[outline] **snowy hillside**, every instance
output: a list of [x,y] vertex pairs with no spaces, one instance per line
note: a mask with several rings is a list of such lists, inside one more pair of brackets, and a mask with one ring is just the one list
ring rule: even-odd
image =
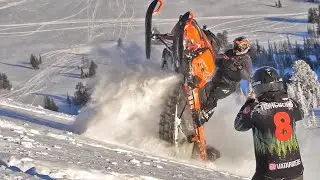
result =
[[[57,1],[1,1],[0,37],[3,39],[0,43],[1,51],[1,72],[6,73],[13,84],[14,91],[9,93],[2,92],[2,97],[7,97],[27,103],[42,104],[43,95],[48,95],[61,105],[65,104],[66,95],[74,93],[75,85],[81,80],[79,66],[83,57],[88,56],[92,59],[98,61],[99,71],[103,71],[107,63],[104,58],[99,57],[90,50],[102,43],[107,44],[121,37],[127,41],[134,41],[139,47],[143,49],[144,17],[146,9],[150,1],[144,0],[129,0],[105,1],[95,0],[87,1],[81,0],[67,2],[59,0]],[[179,15],[189,10],[195,11],[196,17],[200,24],[205,24],[215,33],[227,30],[229,34],[229,41],[240,35],[247,35],[251,40],[259,39],[261,43],[266,43],[268,39],[277,41],[285,39],[289,35],[292,39],[301,41],[307,26],[306,19],[307,11],[311,4],[292,1],[283,1],[283,8],[274,8],[274,1],[258,1],[250,0],[239,2],[234,0],[224,1],[207,0],[206,2],[182,1],[178,3],[166,2],[162,12],[155,17],[155,24],[161,32],[170,31]],[[29,57],[31,53],[36,55],[41,54],[44,62],[37,71],[32,68],[29,62]],[[159,61],[159,53],[154,53],[154,59]]]
[[[231,179],[241,179],[240,177],[229,175],[226,173],[215,172],[210,169],[181,162],[175,160],[153,155],[127,146],[123,146],[95,141],[69,132],[72,128],[71,124],[53,123],[57,119],[64,119],[58,114],[52,112],[50,116],[39,118],[35,115],[40,115],[44,110],[37,109],[38,112],[26,108],[27,112],[21,112],[18,104],[16,107],[1,107],[0,132],[0,163],[1,179],[10,179],[10,177],[25,177],[29,179],[38,179],[37,177],[44,179],[57,179],[61,178],[68,179],[167,179],[177,178],[182,179],[191,179],[195,178],[200,179],[222,179],[226,178]],[[71,120],[65,117],[65,123]],[[47,122],[46,126],[41,126],[43,122]]]
[[[220,102],[218,111],[206,126],[208,142],[222,151],[222,157],[213,164],[205,164],[193,161],[186,157],[177,157],[174,150],[159,140],[157,135],[160,109],[162,98],[176,81],[174,74],[160,70],[159,64],[162,47],[154,48],[151,62],[145,58],[144,45],[144,16],[150,0],[45,0],[5,0],[0,2],[0,73],[6,73],[13,86],[13,91],[0,91],[0,138],[1,144],[0,158],[2,163],[0,179],[25,175],[37,173],[48,179],[62,177],[70,179],[78,178],[83,179],[123,178],[150,179],[154,178],[167,179],[209,179],[237,179],[230,176],[212,171],[216,170],[251,178],[255,167],[251,133],[241,133],[233,131],[233,120],[240,106],[237,100],[232,96]],[[283,8],[274,8],[274,1],[245,0],[240,2],[235,0],[222,1],[216,0],[195,1],[191,0],[165,1],[164,7],[161,13],[154,18],[155,26],[162,32],[169,32],[181,14],[189,10],[193,11],[200,25],[205,24],[215,33],[225,30],[229,31],[229,41],[240,35],[244,35],[253,40],[258,39],[263,45],[269,41],[278,41],[286,39],[288,35],[294,41],[302,42],[307,30],[307,11],[313,4],[291,0],[282,0]],[[298,134],[301,141],[302,154],[305,165],[306,179],[315,179],[319,167],[316,149],[320,143],[317,139],[320,133],[316,130],[307,130],[301,127]],[[77,108],[70,108],[67,103],[67,94],[73,96],[77,82],[82,82],[91,88],[93,101],[77,115]],[[81,80],[79,67],[84,57],[95,61],[98,66],[97,77]],[[56,113],[35,107],[43,104],[43,96],[48,96],[56,102],[61,113]],[[43,62],[38,70],[33,69],[28,61],[31,53],[36,55],[41,54]],[[117,48],[117,41],[120,36],[124,41],[123,46]],[[26,173],[16,172],[17,168],[21,170]],[[71,132],[83,133],[78,136]],[[235,105],[230,109],[230,103]]]

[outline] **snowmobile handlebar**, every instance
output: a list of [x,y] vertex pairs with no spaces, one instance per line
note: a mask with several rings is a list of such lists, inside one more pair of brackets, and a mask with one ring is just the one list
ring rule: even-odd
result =
[[162,8],[163,4],[163,0],[158,0],[159,4],[160,3],[157,9],[153,11],[153,14],[152,15],[158,14]]
[[164,40],[169,40],[173,41],[174,40],[174,36],[172,34],[166,33],[164,34],[152,34],[153,38],[154,37],[160,38]]

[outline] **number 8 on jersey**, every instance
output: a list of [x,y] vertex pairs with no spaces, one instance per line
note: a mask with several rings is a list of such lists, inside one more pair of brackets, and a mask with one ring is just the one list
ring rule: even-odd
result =
[[276,127],[275,134],[275,136],[278,140],[283,141],[287,141],[291,138],[292,134],[292,127],[290,123],[291,121],[291,119],[288,113],[284,112],[279,112],[274,115],[274,123]]

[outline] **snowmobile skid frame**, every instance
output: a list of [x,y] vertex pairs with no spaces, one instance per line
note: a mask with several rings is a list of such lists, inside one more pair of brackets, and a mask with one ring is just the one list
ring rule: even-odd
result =
[[[163,0],[153,0],[148,8],[145,19],[145,41],[146,55],[147,59],[150,59],[151,53],[151,44],[161,44],[166,46],[163,51],[162,56],[162,68],[170,65],[171,69],[177,73],[182,75],[183,79],[178,88],[174,90],[174,94],[167,103],[171,106],[164,111],[168,111],[161,115],[160,126],[160,138],[177,146],[178,142],[177,131],[180,127],[182,112],[186,110],[187,104],[190,111],[193,124],[193,135],[186,135],[186,133],[181,130],[186,137],[189,143],[194,143],[193,154],[200,155],[201,160],[211,160],[220,156],[219,153],[211,154],[213,153],[208,154],[208,149],[206,145],[204,126],[197,123],[200,119],[201,103],[200,93],[205,85],[214,75],[216,70],[215,61],[218,45],[219,47],[218,41],[213,43],[212,40],[215,41],[215,37],[207,37],[211,35],[205,29],[201,29],[194,18],[194,14],[189,11],[179,17],[178,23],[172,29],[171,33],[161,34],[156,30],[152,30],[152,16],[160,12],[163,5]],[[176,103],[179,103],[181,96],[185,96],[186,100],[182,103],[182,109],[178,110]],[[165,121],[164,119],[170,117],[170,123],[166,122],[169,127],[163,128]],[[155,8],[159,4],[158,9]]]

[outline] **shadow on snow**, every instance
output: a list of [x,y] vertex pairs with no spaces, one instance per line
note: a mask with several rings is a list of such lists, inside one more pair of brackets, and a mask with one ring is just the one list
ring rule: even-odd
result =
[[10,118],[16,119],[33,123],[46,126],[49,127],[60,130],[68,131],[72,131],[72,125],[69,125],[53,121],[47,119],[43,119],[38,117],[32,117],[32,115],[28,115],[5,109],[0,109],[0,117],[2,116]]
[[264,18],[265,20],[274,21],[284,22],[293,23],[308,23],[307,19],[301,19],[282,17],[266,17]]

